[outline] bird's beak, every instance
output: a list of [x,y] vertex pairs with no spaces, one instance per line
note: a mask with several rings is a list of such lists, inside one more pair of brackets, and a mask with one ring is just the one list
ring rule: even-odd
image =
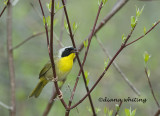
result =
[[74,48],[72,51],[72,53],[78,53],[79,52],[77,48]]

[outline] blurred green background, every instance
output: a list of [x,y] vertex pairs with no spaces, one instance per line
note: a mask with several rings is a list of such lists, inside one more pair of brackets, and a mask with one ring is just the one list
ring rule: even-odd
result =
[[[158,100],[160,100],[160,94],[159,90],[160,86],[159,81],[160,71],[160,62],[159,60],[160,56],[159,52],[160,46],[159,44],[160,30],[159,24],[154,30],[141,40],[126,48],[115,60],[125,74],[141,93],[141,97],[138,97],[124,81],[114,67],[112,66],[91,94],[93,101],[95,107],[102,110],[97,114],[100,116],[104,115],[103,109],[106,107],[115,111],[115,102],[99,102],[98,98],[102,97],[115,98],[126,98],[131,97],[146,98],[148,102],[144,103],[123,103],[119,113],[120,116],[124,116],[125,114],[124,108],[129,108],[136,109],[137,116],[151,116],[157,111],[157,107],[151,93],[147,80],[145,76],[143,56],[144,51],[148,51],[152,56],[148,65],[151,71],[151,80],[155,94]],[[38,82],[38,76],[41,69],[49,59],[46,43],[46,37],[44,33],[43,35],[34,38],[27,42],[22,46],[14,50],[14,60],[16,80],[16,96],[17,116],[41,116],[52,94],[53,83],[49,83],[44,89],[38,99],[32,98],[28,100],[28,96]],[[105,47],[110,53],[113,56],[121,45],[121,37],[123,33],[126,35],[130,32],[130,17],[135,16],[136,6],[140,8],[144,6],[144,10],[139,19],[138,24],[130,40],[133,40],[142,35],[144,26],[145,26],[147,30],[152,26],[152,24],[160,19],[160,13],[159,11],[160,1],[143,2],[136,0],[131,0],[97,33],[97,35],[103,43]],[[44,28],[38,0],[20,0],[13,8],[13,46],[15,46],[33,34],[44,31]],[[67,0],[67,9],[71,23],[76,22],[80,25],[76,32],[75,37],[76,45],[79,46],[89,34],[92,28],[98,9],[98,0]],[[6,41],[6,25],[7,10],[0,19],[0,101],[10,105],[10,82],[8,68]],[[91,88],[94,83],[102,72],[104,68],[104,62],[107,58],[104,54],[101,48],[94,37],[93,37],[89,52],[84,69],[89,72],[89,88]],[[71,93],[68,84],[72,90],[79,70],[78,62],[76,61],[72,71],[68,76],[67,80],[62,89],[64,98],[67,103]],[[73,109],[70,114],[72,116],[89,116],[93,114],[89,110],[90,106],[88,98],[78,106],[77,109]],[[50,111],[49,116],[64,116],[65,110],[60,101],[56,100],[54,105]],[[83,81],[81,76],[74,98],[74,104],[86,94],[86,92]],[[103,8],[99,17],[98,24],[111,10],[117,0],[108,0],[107,4]],[[62,9],[56,13],[55,17],[57,20],[54,30],[58,37],[60,34],[63,9]],[[64,31],[62,43],[66,46],[72,45],[69,36],[65,29]],[[9,115],[8,110],[0,106],[0,115],[5,116]],[[49,14],[45,4],[50,0],[43,0],[42,3],[47,17]],[[54,39],[54,52],[58,50],[58,43]],[[0,3],[0,11],[4,8],[3,1],[1,0]],[[85,48],[80,54],[81,61],[83,60],[84,52]],[[31,2],[34,6],[34,9],[31,5]]]

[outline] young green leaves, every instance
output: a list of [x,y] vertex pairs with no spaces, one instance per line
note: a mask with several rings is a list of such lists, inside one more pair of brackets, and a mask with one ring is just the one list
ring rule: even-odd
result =
[[104,58],[104,71],[108,65],[109,61],[109,57],[106,61]]
[[[65,6],[60,6],[59,0],[56,4],[55,2],[55,14],[57,12]],[[48,7],[49,12],[51,12],[52,0],[49,1],[51,2],[47,3],[46,4],[47,9]]]
[[149,60],[151,56],[152,55],[148,54],[148,52],[144,52],[144,56],[143,54],[144,59],[144,63],[146,72],[148,76],[149,78],[150,76],[150,71],[147,67],[148,60]]
[[136,109],[132,111],[131,108],[129,109],[125,109],[125,116],[135,116],[136,112]]
[[108,109],[110,108],[104,107],[104,116],[112,116],[113,112],[113,110]]
[[101,6],[104,6],[108,0],[98,0],[98,6],[100,6],[101,2],[104,4]]
[[87,84],[87,87],[89,83],[89,79],[88,76],[89,74],[86,70],[84,73]]
[[138,20],[138,19],[142,13],[144,8],[144,5],[140,11],[139,8],[136,7],[136,18],[135,16],[131,16],[131,26],[133,30],[136,25]]
[[83,43],[85,48],[89,47],[88,46],[88,38],[86,41],[85,39]]
[[4,5],[7,5],[8,1],[9,0],[4,0]]
[[149,59],[150,59],[151,55],[148,55],[150,54],[146,51],[145,50],[143,57],[144,57],[144,61],[146,65],[147,64]]
[[126,37],[123,33],[122,38],[122,43],[124,43],[126,39]]

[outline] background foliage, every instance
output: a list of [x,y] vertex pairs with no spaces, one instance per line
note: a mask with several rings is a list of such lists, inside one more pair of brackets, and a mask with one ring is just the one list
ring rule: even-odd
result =
[[[14,50],[14,59],[16,78],[16,94],[17,116],[28,116],[41,115],[45,108],[52,93],[52,83],[50,83],[46,86],[38,99],[33,99],[35,98],[28,99],[29,94],[38,82],[38,75],[42,67],[49,59],[46,44],[46,36],[44,35],[36,37],[29,41],[19,48]],[[124,109],[129,108],[136,109],[136,114],[140,116],[149,116],[155,113],[157,107],[149,89],[148,83],[145,75],[144,68],[143,55],[144,51],[148,51],[152,57],[149,62],[149,67],[151,71],[151,81],[158,100],[160,99],[159,89],[160,87],[159,81],[160,69],[160,64],[159,60],[160,56],[159,51],[159,32],[160,28],[158,25],[151,33],[141,40],[123,51],[116,60],[123,72],[128,76],[130,81],[134,84],[141,93],[140,98],[147,98],[147,103],[123,103],[119,115],[124,116],[125,113]],[[131,39],[135,39],[143,34],[144,25],[148,30],[154,22],[160,20],[160,15],[158,11],[160,5],[160,1],[145,2],[133,0],[130,0],[97,34],[105,46],[113,56],[121,44],[121,37],[123,33],[126,35],[130,32],[130,17],[134,15],[135,17],[135,6],[140,7],[145,6],[144,10],[140,18],[137,26]],[[13,46],[15,46],[22,41],[31,35],[38,32],[44,31],[43,22],[39,5],[37,0],[20,0],[13,8]],[[91,93],[95,107],[102,110],[98,113],[100,116],[104,114],[103,109],[106,107],[115,111],[115,102],[107,103],[98,102],[98,97],[119,98],[138,97],[128,86],[123,80],[113,66],[109,71],[93,92]],[[69,0],[67,3],[67,8],[72,25],[74,21],[78,23],[79,27],[75,35],[75,40],[77,45],[84,41],[84,40],[90,32],[95,19],[98,7],[97,0]],[[6,47],[6,13],[4,13],[0,20],[0,93],[0,100],[7,104],[10,104],[9,100],[10,98],[10,91],[8,71]],[[89,87],[91,87],[104,69],[104,59],[107,60],[107,59],[100,47],[95,38],[93,38],[87,60],[84,69],[89,72]],[[77,62],[76,62],[71,73],[69,75],[65,84],[62,89],[65,100],[68,100],[70,96],[70,91],[67,84],[69,84],[72,90],[79,68]],[[85,115],[85,116],[92,115],[89,111],[90,107],[87,97],[87,99],[69,114],[72,116]],[[64,115],[65,110],[60,102],[57,99],[48,116],[55,114],[59,116]],[[81,78],[76,92],[74,102],[75,102],[82,98],[86,92],[82,78]],[[99,22],[112,8],[117,0],[108,0],[107,4],[104,6],[100,15]],[[61,19],[63,10],[62,9],[57,12],[55,16],[57,20],[54,30],[59,38],[60,33]],[[70,39],[65,29],[62,42],[66,46],[71,45]],[[9,114],[8,110],[1,107],[0,110],[0,114],[4,116]],[[50,15],[45,4],[50,1],[46,0],[42,1],[46,14],[46,15]],[[54,41],[54,51],[58,51],[58,45],[56,41]],[[4,6],[3,1],[0,1],[0,12]],[[83,58],[84,52],[82,51],[79,58]],[[31,2],[34,6],[34,9],[31,5]]]

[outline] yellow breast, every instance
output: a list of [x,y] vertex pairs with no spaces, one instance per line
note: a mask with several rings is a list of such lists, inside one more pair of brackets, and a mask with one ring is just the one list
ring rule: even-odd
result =
[[60,58],[58,62],[56,63],[58,64],[57,67],[58,70],[56,71],[57,75],[61,78],[65,78],[63,77],[65,76],[71,71],[73,64],[73,60],[75,56],[75,53],[72,53],[68,56]]

